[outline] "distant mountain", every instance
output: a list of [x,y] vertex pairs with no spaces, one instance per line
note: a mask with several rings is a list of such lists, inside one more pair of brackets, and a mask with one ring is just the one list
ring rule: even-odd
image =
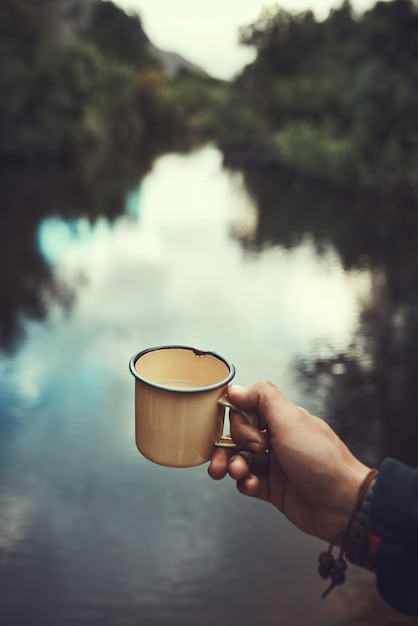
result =
[[149,50],[152,55],[159,63],[163,69],[166,77],[170,79],[175,77],[180,71],[186,71],[202,77],[209,77],[208,73],[198,66],[189,61],[177,53],[165,51],[155,46],[149,41]]

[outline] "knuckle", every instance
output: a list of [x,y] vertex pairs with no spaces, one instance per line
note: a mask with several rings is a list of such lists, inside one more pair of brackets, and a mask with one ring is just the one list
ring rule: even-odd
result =
[[266,379],[259,382],[254,386],[257,388],[258,394],[260,398],[272,396],[270,395],[274,394],[278,394],[279,390],[277,386],[270,380]]

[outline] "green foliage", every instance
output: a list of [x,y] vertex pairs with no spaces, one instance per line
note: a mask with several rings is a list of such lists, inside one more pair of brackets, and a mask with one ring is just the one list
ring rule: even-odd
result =
[[41,0],[36,6],[26,0],[5,0],[0,11],[0,57],[2,61],[0,65],[0,152],[9,152],[13,133],[20,123],[25,111],[37,78],[45,47],[50,42],[52,27],[51,16],[52,2],[48,0]]
[[314,178],[333,181],[339,184],[350,184],[358,175],[354,168],[355,164],[353,157],[356,152],[352,141],[346,137],[341,138],[337,136],[332,127],[328,125],[319,126],[303,120],[302,121],[289,123],[286,127],[274,134],[272,140],[273,155],[277,155],[278,159]]
[[169,140],[173,134],[181,134],[191,126],[196,130],[212,131],[215,125],[215,115],[222,92],[219,81],[185,75],[170,83],[150,52],[149,40],[143,30],[138,16],[127,14],[110,1],[98,0],[91,4],[91,12],[86,11],[86,4],[81,0],[73,5],[70,13],[64,13],[58,0],[3,0],[0,15],[0,55],[5,61],[0,66],[0,159],[76,159],[86,152],[99,155],[105,150],[122,150],[126,153],[149,153],[155,145]]
[[105,1],[99,1],[94,4],[90,18],[86,27],[83,31],[84,36],[95,45],[105,58],[136,68],[146,65],[155,64],[147,52],[148,39],[144,32],[138,15],[128,15],[111,2]]
[[100,60],[94,48],[77,40],[69,40],[63,45],[51,44],[46,55],[32,79],[15,122],[5,129],[2,148],[4,153],[29,157],[41,156],[45,157],[72,154],[99,139],[102,130],[98,113],[100,102],[100,90],[103,78]]
[[[418,147],[418,10],[414,0],[393,0],[388,2],[379,2],[361,17],[356,17],[348,0],[338,9],[332,10],[325,21],[317,22],[311,12],[295,15],[278,8],[264,10],[255,23],[241,30],[241,42],[256,49],[257,57],[234,82],[223,116],[227,122],[222,125],[221,145],[227,154],[239,144],[243,149],[243,153],[289,166],[308,176],[327,180],[334,185],[358,188],[390,189],[407,184],[418,190],[417,159]],[[229,108],[234,108],[234,115],[230,115]]]
[[184,127],[194,133],[198,132],[204,136],[217,132],[220,110],[225,104],[227,92],[227,85],[221,81],[199,76],[183,70],[178,76],[169,82],[167,89],[167,97],[169,98],[177,126]]
[[268,9],[264,8],[260,18],[254,24],[242,29],[240,33],[240,40],[242,44],[251,46],[256,48],[258,55],[256,63],[259,69],[284,74],[288,74],[292,72],[295,66],[299,64],[301,59],[309,64],[310,60],[306,55],[311,54],[318,39],[318,34],[321,28],[315,20],[311,11],[294,16],[283,9],[277,7]]

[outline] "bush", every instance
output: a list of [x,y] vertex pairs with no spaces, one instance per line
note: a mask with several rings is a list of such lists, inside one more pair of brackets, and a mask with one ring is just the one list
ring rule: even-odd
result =
[[280,162],[295,169],[300,170],[303,174],[325,180],[340,185],[352,185],[358,177],[355,166],[355,147],[349,139],[336,137],[330,125],[317,126],[306,121],[291,122],[280,131],[274,134],[272,138],[272,152]]

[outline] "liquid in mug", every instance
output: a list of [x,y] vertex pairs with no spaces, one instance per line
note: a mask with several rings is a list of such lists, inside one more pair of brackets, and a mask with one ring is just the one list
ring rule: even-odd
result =
[[207,386],[205,384],[195,381],[190,380],[174,379],[165,379],[163,380],[156,381],[159,385],[167,387],[183,389],[198,388]]

